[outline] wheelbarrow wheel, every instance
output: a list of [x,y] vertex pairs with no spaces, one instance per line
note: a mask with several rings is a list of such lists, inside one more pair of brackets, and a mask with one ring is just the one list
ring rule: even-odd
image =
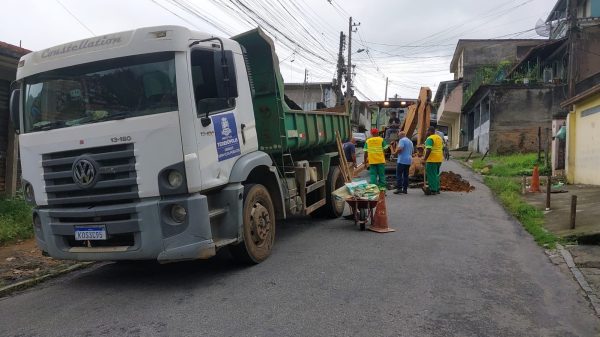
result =
[[365,231],[366,227],[367,215],[367,210],[363,208],[359,209],[359,219],[360,229],[361,231]]

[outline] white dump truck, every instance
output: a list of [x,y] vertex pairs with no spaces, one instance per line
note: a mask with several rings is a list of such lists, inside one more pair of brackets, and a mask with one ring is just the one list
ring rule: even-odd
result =
[[131,260],[154,259],[165,262],[212,257],[220,247],[230,247],[233,256],[250,263],[259,263],[270,255],[274,241],[276,221],[292,214],[340,217],[344,205],[331,198],[331,192],[342,185],[335,142],[335,131],[347,139],[350,131],[348,113],[292,110],[286,105],[278,60],[271,39],[258,29],[227,39],[175,26],[161,26],[116,33],[69,43],[24,55],[19,62],[15,89],[11,95],[11,118],[19,135],[23,187],[26,200],[34,205],[33,224],[38,246],[54,258],[81,260]]

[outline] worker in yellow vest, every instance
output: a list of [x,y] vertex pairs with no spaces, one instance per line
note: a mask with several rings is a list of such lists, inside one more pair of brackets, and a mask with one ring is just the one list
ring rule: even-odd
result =
[[426,150],[424,159],[426,163],[425,168],[427,182],[432,193],[431,194],[440,194],[440,167],[443,160],[443,140],[436,132],[435,127],[432,126],[428,128],[426,135],[428,136],[425,142],[425,148]]
[[385,160],[384,151],[388,146],[387,142],[381,137],[380,138],[378,129],[374,128],[370,130],[372,137],[367,139],[364,146],[364,162],[368,167],[370,175],[370,183],[379,186],[380,190],[386,190],[385,165]]

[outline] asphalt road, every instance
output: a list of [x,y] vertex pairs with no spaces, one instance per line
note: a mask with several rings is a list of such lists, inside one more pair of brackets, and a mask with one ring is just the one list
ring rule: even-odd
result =
[[426,198],[420,190],[410,190],[408,195],[398,196],[388,193],[387,203],[390,222],[396,233],[384,234],[358,231],[348,220],[315,221],[305,218],[279,224],[274,254],[261,265],[248,268],[236,266],[225,253],[212,260],[163,266],[148,264],[127,265],[105,264],[52,281],[0,300],[0,336],[396,336],[596,336],[600,323],[571,277],[558,269],[522,228],[509,217],[494,200],[487,189],[454,163],[445,163],[444,167],[466,175],[478,189],[470,194],[446,193]]

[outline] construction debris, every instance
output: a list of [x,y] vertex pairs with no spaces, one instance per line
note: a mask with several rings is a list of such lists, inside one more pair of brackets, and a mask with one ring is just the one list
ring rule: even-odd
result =
[[442,191],[462,192],[469,192],[474,191],[475,187],[470,185],[470,183],[464,179],[458,174],[451,171],[445,171],[440,174],[440,182]]
[[[462,178],[461,175],[455,173],[451,171],[445,171],[440,173],[440,182],[442,191],[458,192],[469,192],[474,191],[475,187],[471,185],[468,181]],[[411,178],[409,185],[409,188],[423,188],[423,176]],[[395,175],[386,175],[387,185],[387,189],[392,190],[396,188],[396,179]]]

